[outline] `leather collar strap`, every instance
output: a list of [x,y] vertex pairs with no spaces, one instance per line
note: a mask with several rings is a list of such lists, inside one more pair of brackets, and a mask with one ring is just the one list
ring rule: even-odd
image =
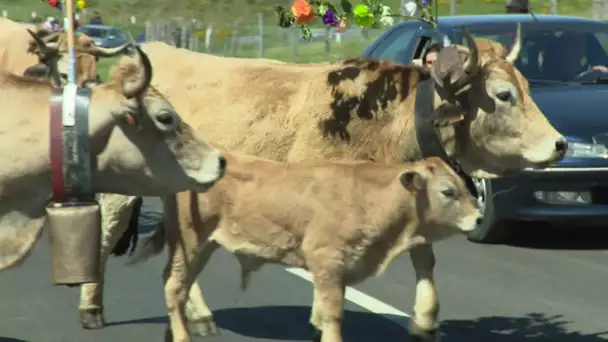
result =
[[432,123],[434,108],[435,84],[433,79],[427,75],[422,75],[417,87],[415,103],[415,126],[418,145],[422,153],[423,157],[429,157],[434,156],[442,159],[452,165],[452,164],[443,147],[439,138],[438,133]]
[[53,201],[58,202],[74,201],[83,202],[94,200],[94,194],[92,188],[91,158],[89,149],[88,124],[88,114],[91,90],[87,88],[78,88],[76,95],[75,125],[71,126],[65,125],[62,118],[63,104],[63,88],[53,88],[50,107],[50,153],[52,172],[52,181]]

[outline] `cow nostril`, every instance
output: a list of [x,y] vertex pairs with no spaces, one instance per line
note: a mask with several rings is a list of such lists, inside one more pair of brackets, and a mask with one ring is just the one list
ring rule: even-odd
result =
[[483,221],[483,217],[478,217],[476,221],[477,226],[478,225],[481,225]]
[[568,142],[563,138],[559,138],[561,139],[557,140],[555,145],[556,149],[557,152],[564,153],[567,151],[568,147]]
[[225,170],[227,162],[226,163],[226,158],[224,156],[220,156],[219,159],[219,167],[221,170]]

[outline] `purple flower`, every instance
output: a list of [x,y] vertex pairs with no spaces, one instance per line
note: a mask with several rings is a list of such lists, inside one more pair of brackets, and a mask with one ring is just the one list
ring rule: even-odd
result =
[[429,2],[429,0],[421,0],[421,4],[423,5],[427,5]]
[[332,11],[328,9],[323,16],[322,19],[323,24],[327,26],[337,26],[339,23],[339,21],[335,13]]

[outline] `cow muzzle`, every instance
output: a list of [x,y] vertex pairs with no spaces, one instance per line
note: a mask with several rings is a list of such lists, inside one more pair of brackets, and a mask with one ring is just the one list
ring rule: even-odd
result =
[[560,161],[564,158],[568,150],[568,141],[561,135],[557,137],[548,137],[541,141],[540,143],[533,146],[523,153],[523,157],[527,164],[534,168],[543,168]]
[[219,152],[213,152],[204,158],[198,171],[194,172],[191,176],[198,191],[206,191],[224,176],[227,165],[226,158]]

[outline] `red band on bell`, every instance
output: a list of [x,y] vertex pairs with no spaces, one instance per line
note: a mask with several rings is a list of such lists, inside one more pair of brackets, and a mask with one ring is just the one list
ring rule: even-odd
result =
[[65,190],[63,172],[63,162],[62,139],[62,101],[51,101],[50,126],[50,155],[52,171],[52,188],[53,194],[52,196],[54,201],[61,201],[65,195]]

